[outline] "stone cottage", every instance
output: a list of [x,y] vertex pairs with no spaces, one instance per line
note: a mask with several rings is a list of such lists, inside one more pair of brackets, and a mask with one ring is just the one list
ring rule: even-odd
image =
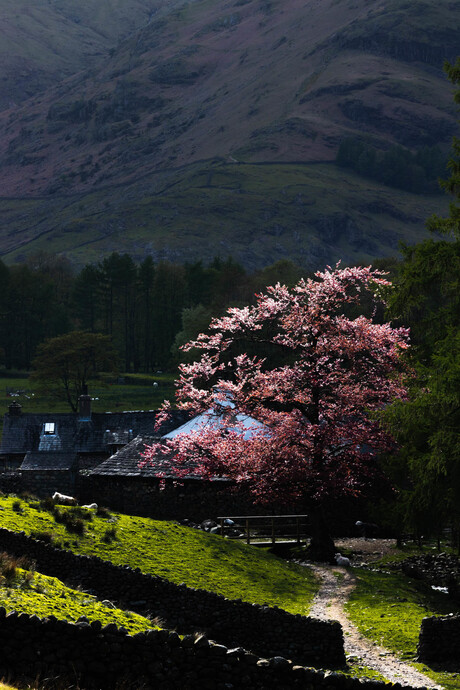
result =
[[[125,446],[137,436],[154,434],[156,411],[140,412],[94,413],[91,409],[91,397],[83,394],[80,398],[78,413],[23,413],[21,405],[15,402],[10,405],[4,418],[2,442],[0,448],[0,489],[8,491],[13,486],[40,496],[46,496],[55,491],[74,494],[79,492],[79,477],[81,472],[90,470]],[[171,422],[161,430],[165,433],[187,419],[183,412],[173,413]]]
[[[141,467],[142,454],[147,446],[159,440],[159,436],[141,434],[117,452],[89,472],[87,477],[82,477],[81,492],[85,502],[95,501],[124,512],[148,515],[160,518],[187,518],[199,521],[211,516],[248,513],[254,511],[253,503],[245,493],[235,487],[228,479],[221,477],[205,478],[196,473],[196,466],[190,463],[190,473],[178,481],[173,455],[167,456],[159,454],[147,465]],[[219,412],[209,410],[178,425],[179,411],[171,420],[172,424],[176,423],[172,430],[162,429],[162,438],[169,439],[181,433],[188,433],[208,427],[219,426]],[[237,414],[235,420],[240,431],[247,437],[253,432],[255,427],[264,427],[259,422],[245,415]],[[233,407],[233,402],[224,400],[223,407]],[[188,467],[181,464],[181,470]]]

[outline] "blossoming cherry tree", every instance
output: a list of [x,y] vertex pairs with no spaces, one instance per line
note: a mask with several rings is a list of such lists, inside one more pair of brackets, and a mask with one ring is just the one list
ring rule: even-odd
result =
[[[370,292],[374,301],[388,283],[382,272],[367,267],[337,268],[316,273],[314,279],[302,280],[291,289],[279,284],[267,289],[251,307],[229,309],[225,317],[212,320],[208,332],[185,346],[185,350],[196,349],[201,356],[194,363],[181,365],[176,394],[178,407],[196,414],[205,413],[206,423],[147,448],[143,463],[160,453],[174,454],[178,477],[194,472],[205,477],[224,476],[247,486],[256,502],[296,507],[312,511],[312,536],[309,555],[318,560],[332,560],[335,548],[323,518],[323,506],[338,496],[359,495],[369,483],[376,469],[376,454],[391,447],[393,440],[379,425],[372,413],[406,394],[401,353],[408,345],[408,331],[376,323],[370,318],[345,316],[358,304],[363,293]],[[248,418],[256,420],[248,434]],[[162,415],[168,415],[169,404],[165,403]]]

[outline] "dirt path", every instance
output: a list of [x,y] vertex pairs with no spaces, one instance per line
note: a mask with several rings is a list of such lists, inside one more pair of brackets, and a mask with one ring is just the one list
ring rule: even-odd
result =
[[[344,646],[346,655],[355,657],[358,661],[360,666],[365,666],[376,670],[391,682],[397,682],[404,686],[435,688],[440,689],[441,687],[384,648],[370,642],[360,634],[356,627],[350,622],[346,615],[343,607],[356,583],[354,575],[346,569],[335,566],[320,566],[309,564],[309,566],[322,579],[322,585],[314,601],[309,615],[322,619],[334,619],[341,623],[344,634]],[[343,578],[334,575],[334,571],[343,574]]]

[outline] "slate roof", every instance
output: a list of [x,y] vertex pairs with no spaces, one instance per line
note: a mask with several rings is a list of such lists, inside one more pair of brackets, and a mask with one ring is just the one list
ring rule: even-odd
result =
[[[173,471],[174,463],[174,455],[169,456],[157,455],[153,460],[153,462],[142,468],[139,468],[139,463],[146,446],[158,441],[160,436],[149,435],[151,436],[138,436],[127,445],[109,458],[101,463],[89,473],[90,475],[101,476],[112,476],[164,478],[177,478],[177,474]],[[194,474],[190,474],[188,478],[201,479],[200,475]],[[189,463],[188,467],[191,471],[196,467],[196,463]],[[228,481],[221,478],[213,478],[213,481]],[[184,468],[183,463],[180,468]]]
[[[178,415],[170,419],[171,425],[169,429],[160,429],[156,435],[139,435],[123,448],[92,470],[89,474],[97,476],[116,476],[178,478],[174,468],[174,454],[167,456],[160,454],[156,455],[145,467],[139,468],[139,463],[146,446],[156,442],[161,438],[173,438],[181,433],[188,433],[208,428],[218,428],[221,424],[222,412],[219,412],[219,406],[233,409],[235,404],[229,399],[220,400],[217,410],[211,409],[200,415],[180,421]],[[246,438],[250,438],[255,431],[266,430],[265,426],[249,416],[235,413],[234,417],[235,429]],[[187,469],[191,471],[185,478],[201,479],[200,475],[192,471],[196,468],[196,463],[190,462],[186,464],[181,462],[181,469]],[[228,478],[214,477],[210,480],[227,482]]]
[[[152,435],[157,411],[141,412],[92,413],[90,421],[82,421],[77,414],[55,413],[23,413],[19,415],[5,414],[0,455],[17,454],[25,454],[30,451],[38,451],[40,446],[45,451],[52,449],[58,451],[77,453],[107,453],[112,445],[120,445],[139,435]],[[173,411],[170,420],[160,429],[160,433],[165,433],[187,420],[188,415],[181,411]],[[45,422],[54,423],[59,442],[53,444],[50,437],[44,437],[43,431]],[[48,444],[43,444],[43,438],[49,440]]]
[[20,467],[20,471],[47,470],[59,470],[66,471],[76,469],[78,459],[76,454],[71,454],[63,452],[49,451],[38,451],[27,453]]
[[[219,429],[222,425],[222,412],[219,412],[219,406],[216,410],[212,408],[197,416],[187,421],[180,426],[164,434],[162,438],[171,439],[182,433],[187,434],[203,431]],[[235,431],[245,440],[251,438],[256,432],[267,431],[267,427],[262,423],[247,415],[239,413],[235,413],[232,418],[234,426],[227,427],[231,431]],[[230,401],[225,401],[220,403],[220,407],[228,407],[234,409],[234,404]]]

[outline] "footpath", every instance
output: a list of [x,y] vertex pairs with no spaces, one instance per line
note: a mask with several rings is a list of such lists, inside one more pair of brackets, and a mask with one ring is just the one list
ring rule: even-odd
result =
[[[345,653],[347,657],[353,657],[358,661],[360,666],[368,667],[382,674],[387,680],[404,686],[433,688],[438,690],[442,690],[442,686],[437,685],[429,678],[410,665],[401,660],[388,650],[373,643],[364,638],[358,630],[351,622],[345,613],[344,606],[356,584],[356,579],[352,573],[344,567],[321,565],[308,564],[322,581],[321,588],[315,598],[309,615],[324,620],[337,620],[343,627]],[[338,578],[333,572],[338,572],[342,575]]]

